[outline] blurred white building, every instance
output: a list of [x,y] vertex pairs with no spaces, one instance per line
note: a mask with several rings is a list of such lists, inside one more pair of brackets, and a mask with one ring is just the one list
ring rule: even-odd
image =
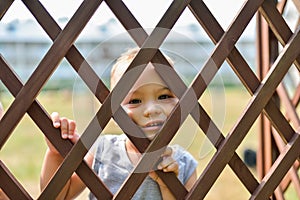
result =
[[[21,78],[25,82],[30,75],[37,66],[50,47],[52,42],[45,32],[35,21],[31,20],[21,21],[17,19],[9,23],[0,24],[0,53]],[[111,18],[107,23],[100,25],[92,24],[88,24],[76,41],[75,45],[97,73],[101,77],[106,79],[109,74],[109,69],[111,65],[119,55],[127,49],[136,45],[124,28],[119,25],[117,21]],[[189,24],[178,28],[170,33],[163,44],[160,49],[174,60],[177,72],[185,79],[191,79],[196,73],[200,71],[203,64],[208,58],[214,48],[213,44],[198,24]],[[255,70],[255,56],[254,29],[249,32],[245,32],[237,44],[238,48],[251,67]],[[75,79],[76,75],[67,61],[64,59],[50,80],[70,80]],[[226,63],[221,68],[221,76],[224,81],[233,83],[237,82],[237,78],[233,74]],[[59,22],[63,28],[68,19],[60,19]],[[151,30],[146,30],[150,34]]]

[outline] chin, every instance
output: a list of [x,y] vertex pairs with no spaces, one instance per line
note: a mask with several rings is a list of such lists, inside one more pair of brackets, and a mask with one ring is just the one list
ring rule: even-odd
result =
[[154,132],[151,133],[147,132],[149,133],[145,132],[145,136],[150,140],[152,141],[156,135],[157,132],[153,133]]
[[151,129],[147,128],[149,129],[143,129],[145,135],[149,140],[153,140],[155,136],[156,136],[160,129],[161,128],[154,128],[156,129],[152,128]]

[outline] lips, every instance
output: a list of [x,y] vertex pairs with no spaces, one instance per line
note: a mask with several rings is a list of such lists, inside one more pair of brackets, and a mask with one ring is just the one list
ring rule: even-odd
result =
[[147,127],[160,126],[164,125],[163,124],[163,122],[152,122],[154,123],[149,123],[145,126]]
[[157,126],[161,127],[162,126],[164,122],[162,121],[150,121],[152,122],[148,122],[145,126],[142,127],[144,128],[153,127],[157,127]]
[[160,120],[158,121],[151,121],[147,123],[143,126],[142,125],[142,129],[146,132],[151,133],[155,133],[159,131],[164,123],[165,122]]

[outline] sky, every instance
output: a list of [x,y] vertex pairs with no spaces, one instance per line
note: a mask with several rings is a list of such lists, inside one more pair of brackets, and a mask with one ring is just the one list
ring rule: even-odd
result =
[[[150,28],[155,26],[158,22],[172,1],[173,0],[124,0],[125,3],[134,15],[143,26],[143,27]],[[229,25],[236,14],[243,4],[245,0],[228,0],[224,1],[218,0],[208,0],[204,1],[213,13],[224,29]],[[52,16],[56,18],[71,17],[79,6],[82,0],[39,0],[45,6]],[[29,19],[33,19],[31,15],[24,5],[21,0],[15,0],[15,1],[1,21],[2,22],[7,23],[13,20],[18,19],[25,20]],[[101,24],[107,22],[113,15],[104,2],[103,2],[92,19],[93,23]],[[196,21],[189,9],[186,9],[183,15],[179,18],[178,24],[183,25],[191,23]]]

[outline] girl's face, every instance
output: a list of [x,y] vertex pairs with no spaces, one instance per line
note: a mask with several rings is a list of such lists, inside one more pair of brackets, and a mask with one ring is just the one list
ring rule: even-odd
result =
[[161,79],[157,73],[152,65],[148,65],[128,94],[122,103],[123,107],[132,120],[142,129],[147,137],[152,140],[156,134],[160,129],[178,101],[178,99],[170,90],[167,86]]

